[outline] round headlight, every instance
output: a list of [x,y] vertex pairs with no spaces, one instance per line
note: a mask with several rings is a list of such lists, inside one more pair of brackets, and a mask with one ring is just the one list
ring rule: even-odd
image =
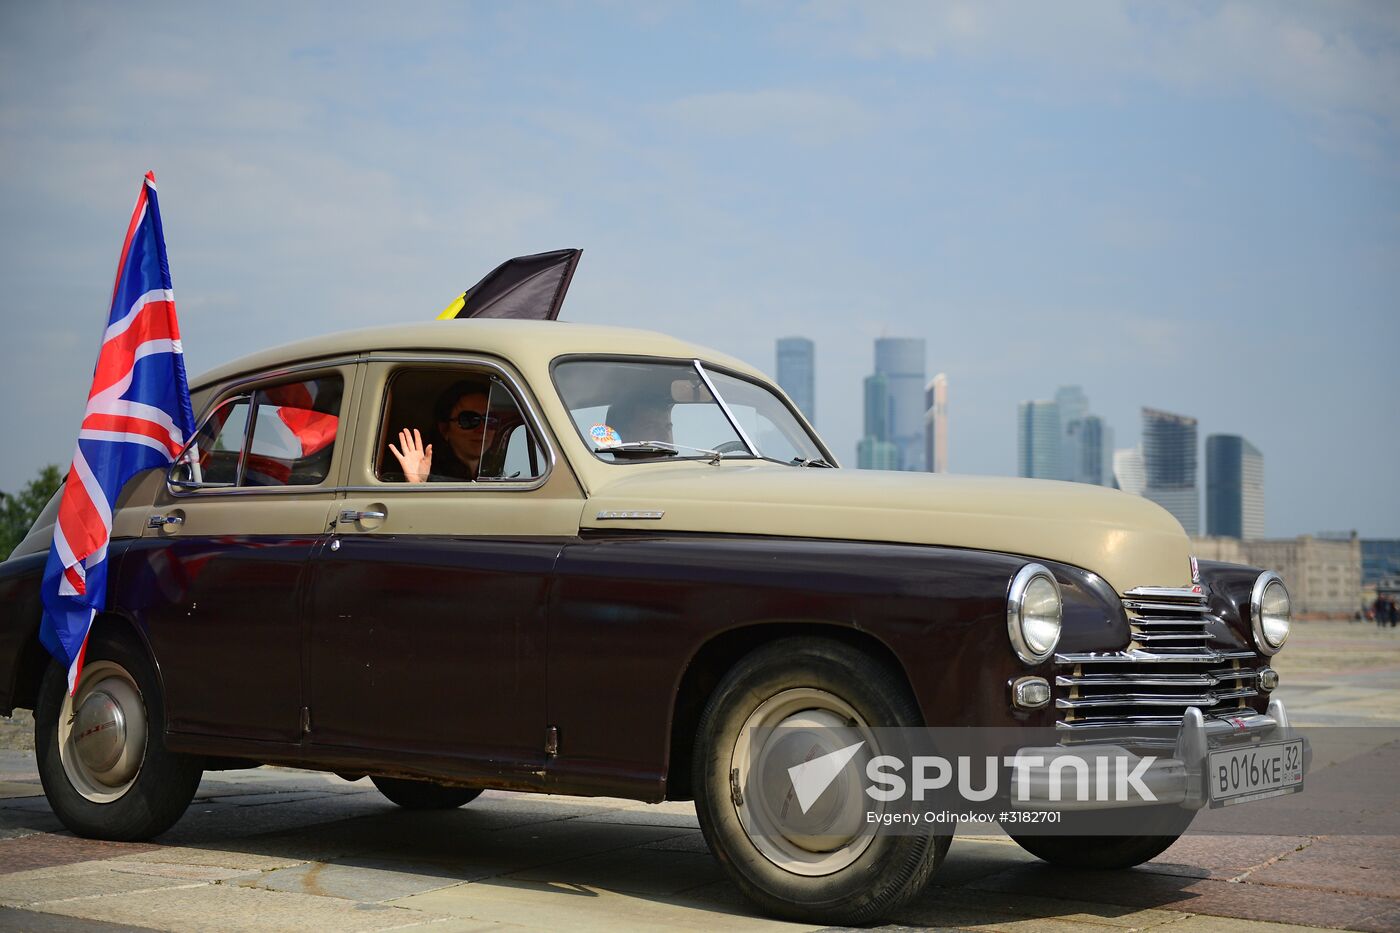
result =
[[1265,572],[1256,579],[1251,595],[1250,613],[1255,642],[1260,651],[1267,655],[1275,654],[1286,643],[1291,627],[1291,601],[1283,581],[1275,572]]
[[1059,585],[1049,570],[1038,564],[1028,564],[1019,571],[1012,581],[1008,597],[1007,623],[1009,636],[1014,649],[1024,663],[1039,664],[1052,654],[1059,641],[1062,618],[1062,603]]

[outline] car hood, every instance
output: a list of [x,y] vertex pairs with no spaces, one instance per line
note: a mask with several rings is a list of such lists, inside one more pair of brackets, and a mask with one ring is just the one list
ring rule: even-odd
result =
[[[789,467],[766,463],[690,463],[617,465],[616,476],[593,490],[581,519],[582,528],[750,534],[939,545],[997,551],[1064,562],[1097,573],[1120,593],[1137,586],[1190,587],[1190,541],[1173,515],[1147,499],[1092,485],[1053,481],[933,474]],[[661,518],[639,519],[598,515],[631,511],[662,512]]]

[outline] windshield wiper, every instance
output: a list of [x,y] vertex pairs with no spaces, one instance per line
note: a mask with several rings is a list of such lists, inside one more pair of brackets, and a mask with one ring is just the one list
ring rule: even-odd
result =
[[791,464],[804,467],[825,468],[836,468],[835,465],[819,457],[808,458],[796,457],[790,461]]
[[711,458],[711,463],[717,464],[725,455],[720,451],[709,449],[658,441],[634,441],[598,448],[597,453],[606,453],[616,451],[634,451],[646,453],[657,453],[672,456],[678,456],[683,450],[693,451]]

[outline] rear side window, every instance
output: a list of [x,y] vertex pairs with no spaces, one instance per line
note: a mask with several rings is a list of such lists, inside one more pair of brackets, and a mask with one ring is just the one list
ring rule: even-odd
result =
[[340,426],[343,380],[339,374],[330,374],[310,379],[261,388],[225,401],[213,412],[173,470],[172,478],[206,487],[263,487],[319,485],[328,477]]

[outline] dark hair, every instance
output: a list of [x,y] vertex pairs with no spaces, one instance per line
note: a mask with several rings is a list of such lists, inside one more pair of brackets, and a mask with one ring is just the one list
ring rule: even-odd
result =
[[489,397],[489,385],[483,382],[472,380],[460,380],[452,384],[439,395],[434,405],[434,412],[435,422],[441,423],[451,420],[452,409],[463,396],[474,394],[479,394]]

